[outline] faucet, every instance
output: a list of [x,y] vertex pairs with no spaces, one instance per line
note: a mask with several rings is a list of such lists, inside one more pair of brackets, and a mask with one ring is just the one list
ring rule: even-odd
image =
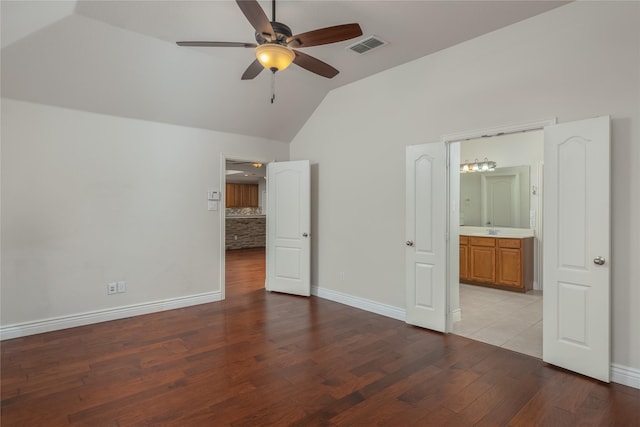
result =
[[497,235],[499,230],[498,231],[495,227],[495,225],[492,225],[490,222],[486,223],[493,226],[491,228],[487,229],[487,234],[490,235]]

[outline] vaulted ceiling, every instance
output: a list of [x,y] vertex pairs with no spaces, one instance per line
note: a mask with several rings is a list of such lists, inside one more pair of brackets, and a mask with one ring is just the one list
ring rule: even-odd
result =
[[[277,20],[290,26],[295,34],[318,28],[353,22],[359,23],[364,33],[362,37],[334,44],[307,48],[303,51],[335,67],[341,71],[334,79],[323,78],[294,65],[275,75],[276,101],[270,104],[271,74],[263,71],[255,80],[243,81],[239,78],[254,58],[252,49],[179,47],[174,43],[179,40],[201,40],[254,42],[254,31],[234,1],[1,1],[2,54],[2,97],[100,113],[214,130],[290,142],[330,90],[539,14],[567,3],[560,1],[315,1],[277,1]],[[362,56],[344,48],[354,42],[374,34],[389,43]],[[271,1],[259,1],[266,13],[271,19]],[[371,102],[384,102],[371,93]]]

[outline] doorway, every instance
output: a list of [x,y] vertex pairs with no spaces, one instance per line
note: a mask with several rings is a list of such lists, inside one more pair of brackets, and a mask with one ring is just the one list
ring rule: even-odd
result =
[[[451,333],[505,348],[542,359],[542,270],[541,266],[542,230],[542,173],[544,138],[542,128],[507,133],[497,132],[492,136],[472,137],[450,143],[451,174],[454,170],[454,158],[459,157],[460,169],[458,179],[450,179],[450,198],[457,194],[456,209],[450,212],[450,235],[460,238],[460,245],[451,244],[451,250],[460,251],[452,260],[458,260],[459,273],[450,285]],[[500,264],[512,261],[520,273],[509,270],[510,277],[501,276]],[[496,246],[486,247],[475,246],[490,243]],[[501,248],[502,243],[514,248]],[[524,269],[529,269],[529,279]]]
[[266,265],[266,161],[223,156],[222,163],[224,189],[223,206],[221,221],[223,277],[221,278],[222,298],[226,299],[227,293],[231,297],[258,291],[265,289]]
[[[459,197],[460,160],[460,142],[480,136],[505,134],[544,129],[544,189],[542,215],[545,225],[542,263],[544,284],[543,307],[543,361],[607,382],[610,378],[610,293],[611,289],[610,246],[610,182],[611,120],[608,115],[564,123],[543,122],[489,132],[473,132],[444,137],[441,142],[406,147],[406,269],[407,323],[439,331],[452,332],[454,322],[464,315],[460,310],[460,258],[461,252]],[[500,285],[519,284],[503,269],[505,260],[513,259],[515,250],[523,246],[510,244],[511,236],[502,236],[494,243],[478,244],[480,263],[474,264],[472,251],[468,266],[484,268],[483,273],[501,277]],[[480,228],[481,233],[470,238],[482,239],[494,234]],[[494,258],[498,258],[494,272],[485,265],[494,262]],[[440,328],[440,321],[446,322],[446,328]],[[431,257],[417,258],[423,254]]]

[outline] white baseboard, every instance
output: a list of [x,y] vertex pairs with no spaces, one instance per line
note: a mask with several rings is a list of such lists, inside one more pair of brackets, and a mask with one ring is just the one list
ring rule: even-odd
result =
[[9,325],[0,327],[0,340],[12,339],[30,335],[97,323],[157,312],[180,308],[212,302],[221,301],[221,291],[216,291],[195,295],[175,298],[107,309],[90,312]]
[[611,375],[611,381],[620,384],[638,389],[640,389],[640,369],[632,368],[620,365],[615,364],[611,364],[610,377]]
[[406,311],[403,309],[385,304],[362,298],[323,288],[312,286],[311,293],[316,296],[353,307],[394,319],[404,321],[406,320]]

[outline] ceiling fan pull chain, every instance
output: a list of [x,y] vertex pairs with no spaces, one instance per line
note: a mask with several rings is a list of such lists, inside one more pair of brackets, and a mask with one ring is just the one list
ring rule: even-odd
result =
[[275,72],[272,72],[271,79],[271,98],[270,100],[272,105],[274,103],[275,97]]

